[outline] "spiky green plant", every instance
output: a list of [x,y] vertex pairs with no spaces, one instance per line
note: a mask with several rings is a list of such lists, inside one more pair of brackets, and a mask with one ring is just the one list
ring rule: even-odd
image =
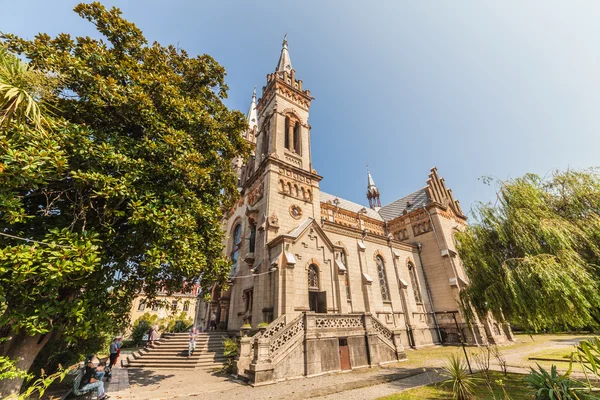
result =
[[442,374],[448,378],[448,379],[442,383],[452,387],[453,399],[458,400],[467,400],[474,399],[474,389],[476,384],[477,378],[473,377],[468,371],[467,366],[459,356],[453,355],[449,357],[449,358],[443,368]]
[[565,374],[558,374],[556,365],[552,365],[549,372],[538,364],[537,370],[532,368],[530,374],[526,376],[525,380],[529,387],[535,390],[534,400],[572,400],[599,399],[593,395],[584,387],[584,384],[571,378],[571,367]]

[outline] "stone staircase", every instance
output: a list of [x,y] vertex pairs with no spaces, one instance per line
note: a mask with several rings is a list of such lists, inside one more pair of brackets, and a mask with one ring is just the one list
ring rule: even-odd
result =
[[132,368],[189,368],[210,369],[222,367],[226,359],[223,354],[224,349],[223,342],[227,335],[221,332],[209,332],[199,333],[196,342],[196,349],[191,357],[188,357],[189,333],[186,332],[182,333],[166,333],[159,341],[155,342],[154,348],[142,349],[135,352],[122,361],[122,366]]

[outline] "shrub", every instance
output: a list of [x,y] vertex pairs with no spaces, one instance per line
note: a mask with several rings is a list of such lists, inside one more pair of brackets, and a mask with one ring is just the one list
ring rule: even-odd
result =
[[570,369],[564,374],[558,374],[556,365],[552,365],[549,372],[538,364],[537,366],[538,370],[531,369],[530,374],[526,376],[525,380],[530,388],[535,389],[534,400],[553,400],[557,399],[564,400],[577,400],[591,398],[578,391],[582,389],[583,384],[570,378]]
[[260,322],[262,323],[259,323],[257,327],[260,328],[264,328],[268,327],[269,323],[265,322]]
[[465,364],[460,357],[453,355],[448,360],[446,364],[443,368],[442,374],[448,377],[449,379],[443,383],[452,385],[453,399],[460,400],[469,400],[474,399],[473,392],[474,394],[475,383],[477,379],[470,375]]
[[151,327],[159,322],[158,316],[153,314],[148,313],[144,313],[140,318],[135,321],[133,325],[132,338],[133,343],[137,346],[143,345],[143,339],[144,335],[148,333]]
[[163,321],[162,321],[165,327],[164,330],[168,332],[176,332],[174,333],[184,332],[193,324],[193,320],[187,317],[187,315],[184,311],[177,316],[172,316]]
[[238,356],[239,348],[238,342],[236,338],[228,338],[223,341],[224,347],[224,355],[227,359],[227,360],[221,371],[230,374],[235,373],[236,365],[235,361],[237,354]]

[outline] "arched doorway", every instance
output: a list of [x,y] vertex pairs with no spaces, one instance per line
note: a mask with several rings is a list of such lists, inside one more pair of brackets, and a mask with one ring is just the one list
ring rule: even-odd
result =
[[327,313],[326,295],[326,291],[320,291],[320,279],[318,267],[314,264],[311,264],[308,269],[308,281],[309,301],[309,305],[310,311],[317,313]]

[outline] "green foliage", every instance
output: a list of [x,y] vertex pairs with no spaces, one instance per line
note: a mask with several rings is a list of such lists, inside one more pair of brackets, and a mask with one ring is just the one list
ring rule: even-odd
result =
[[0,356],[0,380],[8,379],[21,378],[29,378],[31,377],[27,372],[16,367],[16,362],[4,356]]
[[457,233],[458,249],[471,284],[462,293],[464,304],[471,304],[479,315],[485,316],[490,310],[496,319],[509,321],[532,330],[597,326],[600,315],[600,287],[597,267],[600,263],[600,177],[595,170],[557,172],[547,180],[532,174],[503,183],[495,205],[481,204],[475,209],[478,223],[470,226],[462,233]]
[[224,68],[208,55],[191,58],[185,51],[156,43],[149,45],[139,28],[122,18],[118,8],[106,9],[98,3],[76,5],[75,12],[95,25],[102,39],[61,34],[54,38],[42,33],[29,40],[3,33],[0,58],[0,232],[12,236],[0,236],[0,297],[4,311],[0,317],[0,326],[10,325],[13,331],[31,335],[59,331],[70,341],[87,339],[91,332],[121,330],[127,323],[132,298],[142,289],[151,300],[158,290],[181,291],[184,282],[198,282],[205,288],[225,278],[230,262],[223,256],[221,220],[238,195],[232,159],[249,153],[241,133],[247,127],[243,113],[229,111],[223,103],[227,91]]
[[265,322],[260,322],[262,323],[259,323],[257,327],[259,328],[263,328],[268,327],[269,323]]
[[239,350],[239,344],[237,338],[227,338],[223,341],[224,347],[224,355],[227,359],[221,371],[230,374],[234,373],[236,369],[236,358],[238,354]]
[[75,366],[71,368],[63,368],[60,365],[58,371],[52,374],[48,375],[42,370],[41,374],[38,378],[31,382],[23,392],[5,397],[4,400],[29,400],[35,398],[41,399],[49,386],[57,381],[61,382],[65,377]]
[[475,378],[471,375],[469,373],[466,365],[460,357],[455,355],[451,355],[444,366],[442,374],[449,378],[443,384],[450,384],[452,389],[453,398],[457,400],[469,400],[475,398],[473,396],[477,378]]
[[161,323],[165,328],[163,329],[169,332],[173,332],[178,333],[187,331],[193,323],[193,319],[187,317],[187,313],[183,312],[178,316],[171,316],[165,320],[162,320]]
[[145,313],[137,319],[133,324],[132,337],[133,342],[136,346],[140,346],[144,343],[143,338],[149,331],[154,324],[158,324],[159,319],[157,315],[148,313]]
[[593,398],[580,391],[584,387],[582,383],[570,378],[570,370],[564,374],[559,374],[555,365],[552,365],[550,373],[538,364],[538,370],[531,369],[530,374],[526,376],[525,380],[530,388],[535,389],[535,400],[551,400],[558,399],[562,400],[589,399]]
[[585,369],[586,370],[594,374],[598,378],[600,378],[600,337],[595,337],[595,338],[588,340],[581,341],[576,348],[576,356],[578,361],[580,361]]

